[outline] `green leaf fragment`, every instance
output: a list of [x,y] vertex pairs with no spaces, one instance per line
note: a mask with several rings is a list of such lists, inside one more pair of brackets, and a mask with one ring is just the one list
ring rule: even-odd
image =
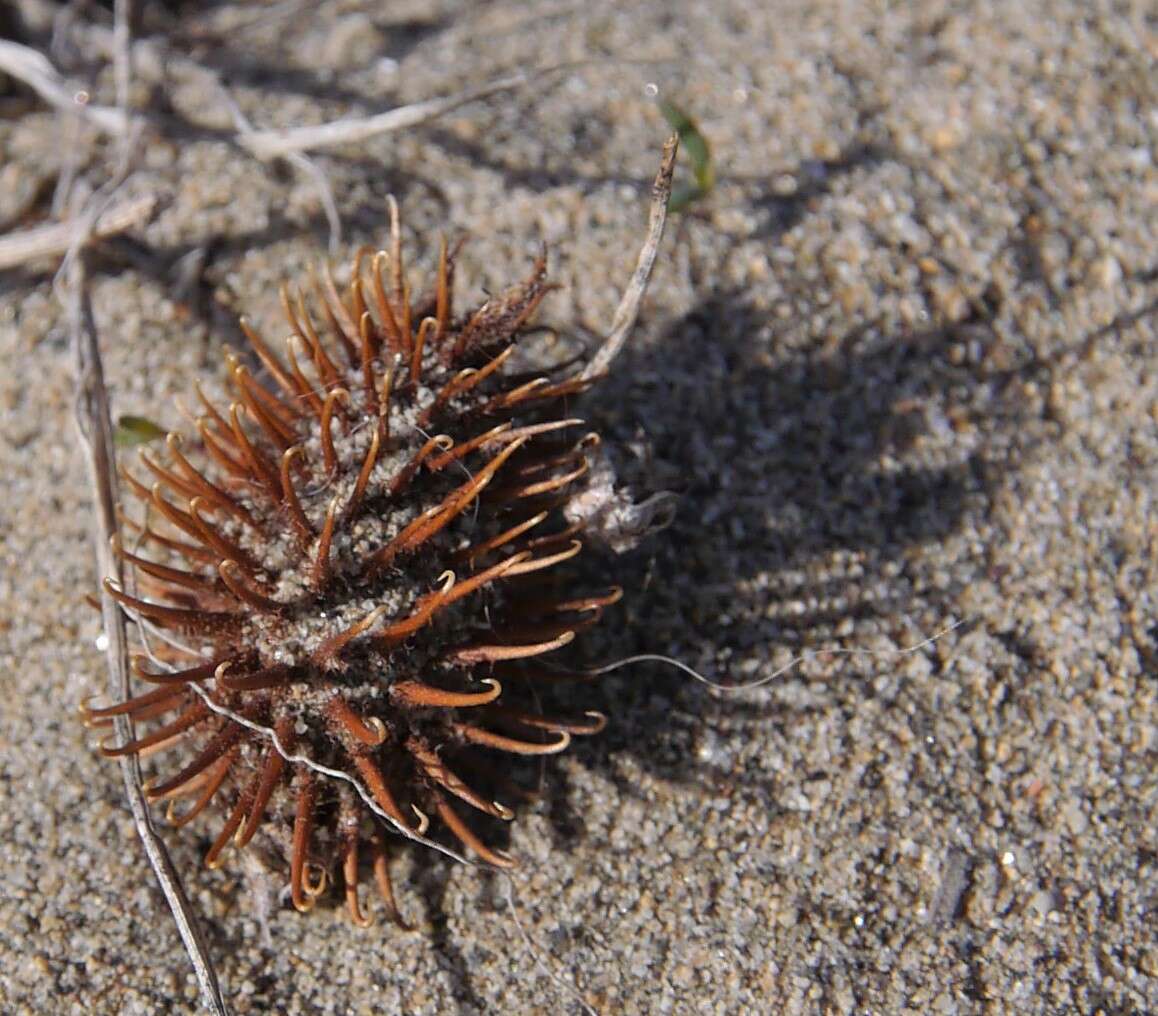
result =
[[680,212],[705,195],[699,184],[691,183],[684,183],[674,187],[668,202],[668,212]]
[[695,122],[685,110],[666,100],[662,100],[658,103],[661,112],[671,127],[679,136],[681,149],[688,157],[696,184],[694,188],[685,186],[677,189],[668,205],[671,210],[678,210],[709,193],[714,186],[715,173],[709,144]]
[[118,417],[114,437],[115,444],[119,447],[130,447],[156,440],[165,436],[166,431],[156,424],[146,418],[130,415],[122,415]]

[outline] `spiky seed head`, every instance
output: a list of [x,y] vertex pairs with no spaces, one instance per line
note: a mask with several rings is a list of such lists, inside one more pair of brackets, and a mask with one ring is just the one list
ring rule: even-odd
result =
[[130,588],[108,587],[138,627],[143,649],[133,668],[152,689],[111,707],[87,709],[88,723],[108,726],[118,714],[140,722],[133,741],[101,748],[106,756],[178,749],[181,759],[147,785],[179,826],[210,808],[222,817],[205,862],[216,867],[230,842],[243,847],[260,834],[283,853],[293,905],[306,911],[331,882],[342,882],[351,919],[366,924],[358,892],[360,858],[368,847],[375,879],[397,918],[386,860],[388,833],[439,838],[498,866],[513,862],[477,832],[477,818],[507,820],[514,814],[495,793],[506,785],[504,759],[562,752],[573,737],[601,730],[602,715],[544,716],[535,687],[561,676],[545,659],[598,619],[620,590],[579,596],[559,582],[560,566],[581,551],[577,527],[563,513],[586,470],[592,439],[567,412],[568,401],[590,383],[576,376],[512,374],[510,356],[548,288],[542,256],[527,278],[463,316],[453,314],[454,257],[443,242],[428,294],[411,294],[394,217],[392,251],[358,256],[344,293],[327,273],[308,292],[282,288],[282,303],[290,334],[281,353],[243,319],[255,361],[226,352],[230,405],[214,404],[199,390],[192,440],[170,435],[164,457],[142,453],[139,469],[123,474],[142,511],[118,550],[134,577]]

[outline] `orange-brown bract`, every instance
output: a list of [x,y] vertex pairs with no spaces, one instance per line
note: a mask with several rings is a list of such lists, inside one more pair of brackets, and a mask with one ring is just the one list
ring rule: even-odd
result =
[[598,440],[567,414],[568,400],[591,383],[578,376],[512,375],[507,361],[548,288],[542,257],[525,280],[461,318],[452,313],[453,258],[443,242],[429,296],[411,297],[394,215],[391,251],[356,257],[349,289],[340,294],[329,273],[306,294],[283,288],[282,303],[291,334],[281,355],[243,320],[260,371],[226,354],[233,404],[216,406],[197,388],[196,437],[188,444],[171,434],[165,456],[146,453],[125,480],[143,509],[118,550],[135,579],[131,590],[108,587],[140,629],[144,650],[133,669],[153,690],[106,708],[87,708],[87,722],[107,726],[120,713],[141,724],[133,742],[101,748],[109,756],[177,748],[181,759],[146,784],[151,800],[168,802],[170,820],[181,826],[211,806],[221,816],[205,862],[218,866],[230,841],[243,848],[259,833],[285,853],[293,905],[307,910],[331,882],[342,882],[350,917],[365,925],[358,889],[361,855],[397,919],[387,865],[387,815],[398,825],[464,846],[491,865],[513,863],[479,835],[475,816],[510,819],[513,812],[489,793],[504,783],[503,758],[561,752],[575,735],[596,733],[605,721],[598,713],[556,717],[540,712],[536,686],[561,675],[540,658],[567,644],[620,596],[616,588],[584,596],[568,590],[557,569],[582,546],[560,512],[588,466],[585,451]]

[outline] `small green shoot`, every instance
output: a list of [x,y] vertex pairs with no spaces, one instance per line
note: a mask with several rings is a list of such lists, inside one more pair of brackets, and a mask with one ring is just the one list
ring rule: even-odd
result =
[[666,100],[661,100],[658,104],[661,112],[673,130],[678,133],[681,150],[686,153],[690,161],[694,182],[681,184],[676,187],[669,201],[669,210],[673,212],[682,211],[694,202],[706,196],[713,188],[715,181],[715,172],[709,144],[696,123],[685,110]]

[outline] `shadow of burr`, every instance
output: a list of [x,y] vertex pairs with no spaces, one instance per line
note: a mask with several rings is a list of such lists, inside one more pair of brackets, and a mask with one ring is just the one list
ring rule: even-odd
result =
[[[628,349],[610,377],[588,396],[582,410],[612,449],[618,447],[620,470],[641,496],[667,488],[681,496],[674,522],[622,557],[583,555],[587,582],[623,585],[625,599],[587,639],[584,651],[592,661],[621,659],[639,653],[663,653],[709,669],[708,678],[736,684],[771,671],[782,652],[838,643],[851,622],[896,627],[919,610],[948,611],[960,589],[931,575],[930,555],[912,552],[950,539],[966,516],[984,509],[1014,461],[991,441],[972,440],[980,424],[1013,434],[1024,422],[1016,381],[1038,365],[992,368],[984,347],[997,341],[982,321],[924,331],[892,332],[870,324],[804,350],[778,341],[777,319],[742,291],[716,291],[667,328],[651,348]],[[614,720],[600,739],[574,745],[583,763],[614,772],[616,756],[625,752],[661,779],[734,785],[734,774],[714,771],[698,749],[716,726],[730,738],[754,728],[800,721],[799,710],[777,700],[721,699],[672,668],[642,663],[611,673],[580,693],[583,708],[601,709]],[[971,342],[981,353],[962,361],[958,350]],[[851,666],[846,681],[864,681]]]

